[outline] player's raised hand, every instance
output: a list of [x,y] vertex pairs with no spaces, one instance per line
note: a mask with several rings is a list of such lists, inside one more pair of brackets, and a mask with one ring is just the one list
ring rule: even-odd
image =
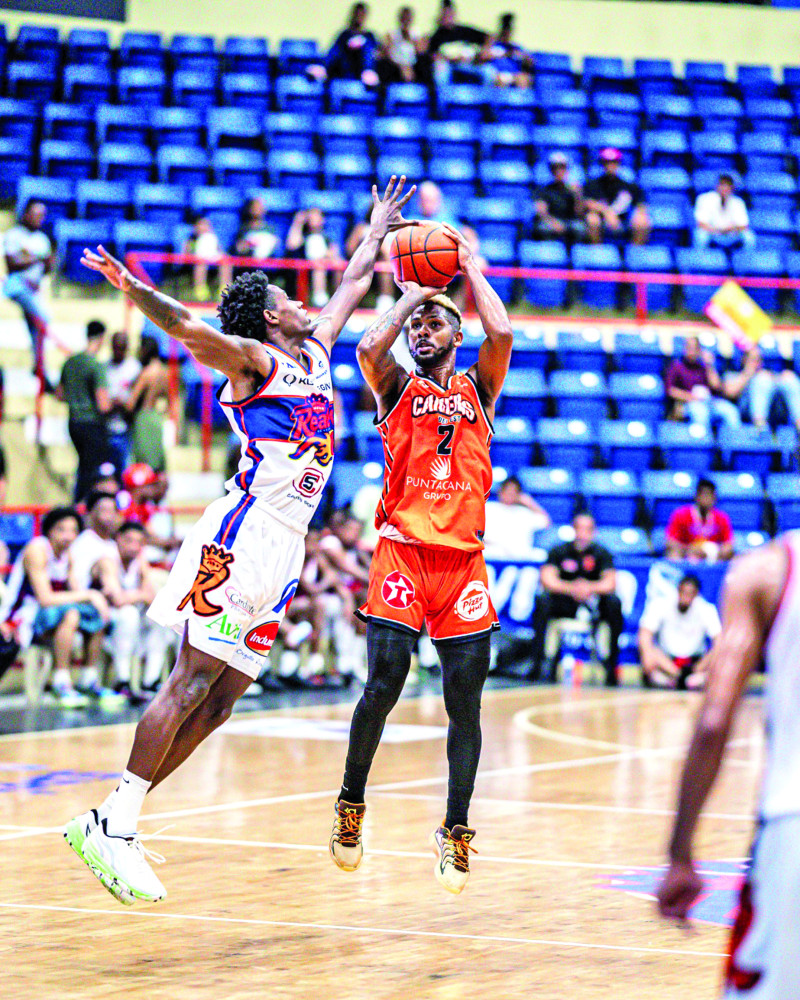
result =
[[673,860],[658,890],[657,899],[660,912],[664,917],[686,923],[690,909],[702,891],[703,883],[691,861],[678,862]]
[[373,209],[370,221],[370,227],[377,236],[382,239],[389,232],[417,223],[404,220],[402,216],[402,210],[416,191],[415,184],[403,195],[406,178],[403,174],[398,183],[396,175],[392,175],[382,198],[379,199],[377,185],[372,186]]
[[442,228],[456,243],[458,247],[458,259],[459,267],[463,273],[466,268],[474,259],[472,249],[466,237],[458,230],[446,223],[442,223]]
[[424,302],[439,294],[443,294],[446,289],[441,287],[423,286],[415,282],[408,281],[404,282],[400,282],[395,279],[397,284],[404,296],[416,300],[420,303]]
[[85,247],[80,263],[87,268],[101,274],[116,288],[124,292],[128,291],[134,280],[133,276],[126,267],[107,252],[101,244],[96,253]]

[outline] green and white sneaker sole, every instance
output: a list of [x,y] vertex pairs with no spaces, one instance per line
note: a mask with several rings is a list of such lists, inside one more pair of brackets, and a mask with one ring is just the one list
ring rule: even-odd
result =
[[114,871],[92,850],[90,845],[88,854],[81,849],[81,857],[101,883],[112,895],[125,905],[132,905],[137,900],[148,902],[157,902],[167,895],[156,897],[137,891],[122,881]]
[[80,859],[93,873],[112,896],[125,906],[132,906],[135,901],[135,897],[115,879],[109,877],[101,872],[84,857],[82,850],[86,837],[84,830],[84,826],[76,817],[65,826],[64,837],[68,845]]

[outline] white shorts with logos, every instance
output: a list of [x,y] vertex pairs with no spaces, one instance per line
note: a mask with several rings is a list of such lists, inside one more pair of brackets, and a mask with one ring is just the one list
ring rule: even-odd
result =
[[148,610],[149,618],[183,635],[185,628],[190,645],[219,659],[254,679],[262,672],[280,624],[296,590],[304,559],[304,529],[291,523],[252,495],[236,490],[212,503],[184,540],[167,581]]
[[800,836],[800,816],[794,815],[767,820],[760,829],[754,845],[750,869],[742,889],[739,913],[732,938],[724,1000],[786,1000],[800,996]]

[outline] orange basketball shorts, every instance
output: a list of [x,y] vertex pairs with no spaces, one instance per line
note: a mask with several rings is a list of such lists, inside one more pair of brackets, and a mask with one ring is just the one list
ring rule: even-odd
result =
[[359,618],[396,627],[415,635],[419,633],[424,621],[432,640],[441,642],[472,639],[499,628],[499,622],[489,594],[486,566],[482,551],[464,551],[452,548],[440,549],[396,542],[380,537],[374,553],[370,569],[367,601],[356,613]]

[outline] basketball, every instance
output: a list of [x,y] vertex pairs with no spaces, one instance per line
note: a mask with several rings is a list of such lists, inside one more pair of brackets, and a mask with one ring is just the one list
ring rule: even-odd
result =
[[391,245],[390,258],[395,277],[400,282],[412,281],[427,287],[445,287],[458,273],[458,245],[439,223],[425,223],[402,229],[397,232]]

